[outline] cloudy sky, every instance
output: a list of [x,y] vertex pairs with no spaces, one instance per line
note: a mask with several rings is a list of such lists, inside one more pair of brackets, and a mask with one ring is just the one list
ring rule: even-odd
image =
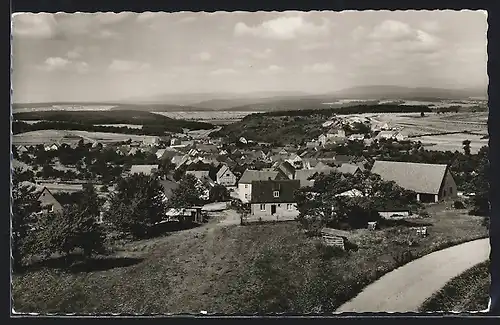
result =
[[370,11],[324,12],[190,13],[52,14],[16,14],[13,18],[13,85],[15,102],[116,100],[124,98],[165,93],[285,91],[327,92],[358,85],[393,85],[453,88],[482,87],[487,85],[486,14],[480,11]]

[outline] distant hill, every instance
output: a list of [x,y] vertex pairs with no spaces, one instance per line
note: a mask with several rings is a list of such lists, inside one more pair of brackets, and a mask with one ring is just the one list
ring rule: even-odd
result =
[[436,100],[445,99],[465,99],[471,97],[478,97],[487,96],[487,89],[447,89],[424,87],[418,87],[414,88],[398,86],[393,86],[379,85],[377,86],[361,86],[348,88],[332,93],[332,95],[339,98],[362,99],[407,99],[405,100],[420,99]]

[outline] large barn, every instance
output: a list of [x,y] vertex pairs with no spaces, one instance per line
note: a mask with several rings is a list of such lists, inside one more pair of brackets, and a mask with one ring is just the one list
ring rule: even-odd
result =
[[430,164],[389,161],[375,161],[371,171],[372,173],[380,175],[383,180],[388,181],[393,181],[402,188],[417,192],[417,201],[427,203],[440,201],[456,197],[457,193],[457,187],[453,177],[449,170],[448,165],[442,164]]

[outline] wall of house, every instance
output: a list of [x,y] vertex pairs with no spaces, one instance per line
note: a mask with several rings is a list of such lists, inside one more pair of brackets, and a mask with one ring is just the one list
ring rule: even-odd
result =
[[262,217],[271,216],[271,206],[274,205],[276,206],[276,215],[286,217],[295,217],[299,215],[299,212],[296,207],[295,203],[292,204],[292,210],[287,210],[287,203],[267,203],[263,204],[265,208],[264,210],[261,210],[261,203],[255,203],[251,205],[251,216]]
[[240,200],[244,203],[248,203],[251,199],[251,195],[252,185],[247,183],[247,184],[240,183],[239,185],[238,183],[238,188]]
[[456,198],[457,196],[457,186],[450,172],[448,171],[447,170],[439,195],[440,199],[444,200],[449,199]]
[[63,209],[62,205],[48,192],[44,191],[41,195],[39,199],[41,207],[43,208],[48,207],[52,205],[53,207],[53,212],[58,213],[62,213]]
[[[218,183],[225,186],[233,186],[236,182],[236,176],[230,172],[224,173],[224,176],[219,178],[218,179]],[[227,176],[228,175],[230,176]]]

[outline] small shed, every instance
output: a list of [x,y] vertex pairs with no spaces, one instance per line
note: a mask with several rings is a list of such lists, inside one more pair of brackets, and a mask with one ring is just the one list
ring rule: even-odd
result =
[[321,231],[322,240],[327,246],[331,246],[338,247],[344,250],[345,248],[345,244],[348,240],[348,237],[347,239],[349,233],[346,231],[330,228],[323,228]]

